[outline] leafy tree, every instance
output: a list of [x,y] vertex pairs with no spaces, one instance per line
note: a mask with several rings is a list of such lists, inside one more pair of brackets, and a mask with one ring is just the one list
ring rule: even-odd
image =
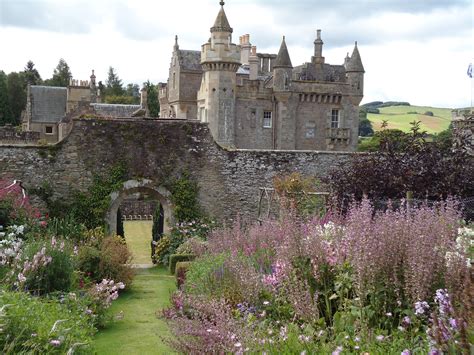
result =
[[20,72],[22,73],[10,72],[7,77],[8,97],[13,119],[12,123],[16,125],[20,123],[21,119],[21,113],[25,108],[27,99],[26,90],[26,85],[24,73]]
[[114,104],[125,104],[129,105],[136,104],[136,100],[134,97],[130,96],[122,96],[110,95],[106,95],[104,99],[105,103]]
[[365,119],[361,119],[359,122],[359,136],[373,136],[374,132],[371,121],[366,118]]
[[138,104],[140,101],[140,89],[138,84],[128,83],[125,91],[125,95],[133,98],[133,102],[134,104]]
[[158,98],[158,93],[156,89],[155,85],[154,85],[148,81],[147,81],[144,85],[147,91],[147,104],[149,112],[150,117],[159,117],[160,107],[159,101]]
[[47,79],[45,82],[46,85],[51,86],[67,87],[69,84],[70,79],[72,78],[72,74],[68,65],[65,60],[61,58],[53,73],[53,77],[51,79]]
[[365,193],[370,199],[396,199],[405,197],[407,191],[413,192],[414,198],[423,199],[440,199],[450,195],[462,197],[474,195],[474,160],[463,150],[455,151],[451,148],[447,149],[444,145],[437,142],[427,142],[425,138],[426,134],[419,129],[419,122],[414,122],[411,133],[400,135],[392,132],[380,137],[380,146],[379,151],[369,154],[352,156],[350,160],[332,171],[326,181],[333,195],[339,206],[343,205],[350,199],[354,198],[359,201]]
[[8,92],[7,81],[7,77],[3,71],[0,71],[0,125],[10,124],[14,123],[13,115],[12,112],[9,101]]
[[26,84],[34,85],[38,85],[42,83],[42,80],[40,75],[36,68],[34,68],[34,63],[30,60],[29,60],[26,65],[23,72],[24,74],[24,78],[26,82]]
[[114,68],[110,66],[109,68],[108,75],[106,82],[105,95],[108,96],[122,96],[124,93],[123,84],[122,86],[122,81],[119,77]]

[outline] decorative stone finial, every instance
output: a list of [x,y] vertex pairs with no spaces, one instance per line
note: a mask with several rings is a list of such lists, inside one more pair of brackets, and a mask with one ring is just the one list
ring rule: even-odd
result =
[[226,5],[225,4],[225,2],[221,0],[219,4],[222,6]]
[[321,39],[321,29],[318,29],[317,32],[317,39]]
[[357,47],[357,41],[355,41],[355,47]]

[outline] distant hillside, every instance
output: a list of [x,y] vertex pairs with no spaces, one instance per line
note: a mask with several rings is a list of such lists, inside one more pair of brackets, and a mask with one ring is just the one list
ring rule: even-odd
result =
[[399,129],[408,133],[411,127],[410,122],[417,121],[421,121],[421,129],[427,131],[427,133],[438,133],[448,128],[451,121],[451,108],[438,108],[422,106],[413,106],[406,102],[373,102],[361,106],[368,111],[367,117],[372,123],[374,130],[380,130],[383,121],[386,120],[388,123],[388,128]]

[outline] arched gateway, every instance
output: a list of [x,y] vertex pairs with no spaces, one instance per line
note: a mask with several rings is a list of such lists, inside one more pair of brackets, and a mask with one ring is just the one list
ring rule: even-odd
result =
[[163,232],[165,233],[169,232],[170,228],[173,224],[172,204],[171,204],[170,199],[171,193],[163,187],[154,185],[153,181],[146,179],[140,180],[129,180],[124,182],[121,189],[110,194],[110,198],[111,204],[106,216],[106,222],[108,226],[108,232],[114,235],[117,231],[117,212],[120,205],[126,197],[136,193],[145,193],[154,199],[160,202],[164,213],[164,225]]

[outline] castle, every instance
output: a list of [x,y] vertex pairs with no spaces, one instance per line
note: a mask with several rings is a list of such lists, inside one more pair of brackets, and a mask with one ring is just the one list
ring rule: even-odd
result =
[[162,118],[195,119],[208,123],[210,131],[217,142],[224,146],[249,149],[316,150],[356,151],[358,136],[358,106],[363,97],[364,69],[356,42],[352,55],[345,58],[343,66],[326,64],[322,53],[323,43],[320,29],[314,42],[314,54],[309,62],[293,67],[284,37],[277,55],[257,53],[256,47],[251,45],[249,35],[240,36],[239,45],[232,43],[233,30],[229,23],[221,0],[221,7],[214,24],[210,29],[211,35],[208,41],[202,45],[200,51],[180,50],[177,35],[174,44],[167,83],[160,84],[159,96]]
[[[200,51],[180,49],[176,35],[172,54],[167,83],[159,83],[160,119],[179,119],[198,120],[207,124],[215,141],[224,147],[246,149],[355,151],[357,146],[359,117],[358,106],[363,97],[364,69],[356,42],[352,55],[347,55],[342,65],[327,64],[323,55],[323,43],[320,29],[314,42],[314,54],[309,62],[293,67],[284,36],[278,54],[257,53],[256,47],[251,45],[249,34],[241,36],[238,45],[231,42],[233,30],[229,23],[221,0],[221,7],[214,24],[210,29],[211,35],[208,41],[202,45]],[[39,132],[41,140],[52,144],[61,140],[69,133],[72,126],[72,118],[80,116],[114,118],[148,117],[147,96],[146,90],[142,89],[141,105],[100,104],[100,94],[96,85],[96,78],[93,71],[89,81],[71,80],[67,88],[40,86],[28,87],[27,104],[23,119],[23,130],[27,132]]]

